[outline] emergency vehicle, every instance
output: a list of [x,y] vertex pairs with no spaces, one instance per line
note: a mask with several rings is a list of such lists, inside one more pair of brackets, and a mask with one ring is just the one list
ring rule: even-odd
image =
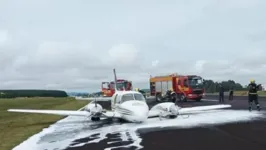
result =
[[177,96],[177,100],[182,101],[187,101],[187,99],[189,99],[199,101],[203,98],[205,92],[203,84],[204,79],[202,77],[195,75],[179,75],[175,73],[175,74],[166,75],[162,76],[158,76],[150,77],[150,94],[151,96],[155,96],[157,101],[161,101],[168,90],[173,89]]
[[[104,97],[112,97],[115,92],[115,82],[113,81],[109,82],[102,82],[102,93]],[[117,82],[117,90],[121,90],[121,91],[123,90],[128,91],[132,90],[132,81],[130,81],[122,79],[118,79]]]

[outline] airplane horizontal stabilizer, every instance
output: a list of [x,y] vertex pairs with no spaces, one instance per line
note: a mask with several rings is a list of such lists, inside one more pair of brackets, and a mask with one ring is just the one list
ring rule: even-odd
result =
[[180,114],[183,114],[196,112],[201,111],[212,110],[226,108],[230,108],[231,106],[232,105],[222,104],[221,105],[217,105],[205,106],[199,106],[187,108],[181,108],[179,111]]
[[62,110],[41,110],[25,109],[8,109],[9,112],[15,112],[30,113],[48,114],[60,115],[65,116],[90,116],[90,113],[85,111],[78,111]]

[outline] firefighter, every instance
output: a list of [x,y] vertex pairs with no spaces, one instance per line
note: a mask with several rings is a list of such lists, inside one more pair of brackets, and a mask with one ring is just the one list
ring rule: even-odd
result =
[[169,91],[168,89],[166,93],[167,95],[172,101],[173,102],[175,103],[176,101],[176,94],[174,90],[172,89],[174,88],[170,88]]
[[172,89],[168,89],[166,92],[166,94],[169,98],[173,90]]
[[233,99],[233,86],[229,92],[229,100],[232,101]]
[[224,102],[224,88],[221,83],[219,86],[220,87],[219,90],[219,102],[222,103]]
[[258,86],[255,82],[255,80],[251,79],[249,84],[248,87],[248,97],[249,107],[249,111],[253,110],[252,109],[252,105],[253,101],[254,101],[257,107],[257,109],[259,112],[261,108],[260,107],[258,100],[258,96],[257,92],[259,89],[260,83]]

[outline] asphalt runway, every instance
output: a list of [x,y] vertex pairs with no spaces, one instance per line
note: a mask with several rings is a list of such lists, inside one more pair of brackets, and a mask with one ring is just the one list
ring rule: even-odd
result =
[[[139,130],[140,136],[143,140],[139,143],[144,147],[141,149],[154,150],[177,150],[175,149],[189,150],[202,149],[206,150],[210,149],[221,150],[234,150],[238,149],[245,150],[266,150],[266,120],[260,119],[261,120],[250,121],[239,123],[230,123],[223,125],[213,125],[184,129],[173,129],[169,128],[161,129],[156,129],[147,131],[143,130],[144,131]],[[119,139],[119,134],[107,134],[105,139],[98,142],[77,147],[69,147],[65,150],[86,150],[90,149],[95,150],[101,150],[106,149],[117,146],[130,145],[131,141],[119,141],[113,144],[107,144],[114,139]],[[218,104],[217,96],[208,96],[201,102],[197,102],[191,101],[180,103],[178,104],[182,107],[186,107]],[[231,104],[233,109],[238,110],[242,110],[247,111],[247,97],[235,97],[233,101],[228,101],[226,97],[225,102],[227,104]],[[95,139],[91,137],[80,139],[72,142],[76,144],[81,143],[85,141],[89,141]],[[261,107],[266,106],[266,96],[260,99]],[[125,148],[115,148],[120,150],[129,149],[137,149],[133,145]],[[106,108],[110,107],[110,103],[109,105],[108,102],[99,102]],[[148,103],[150,107],[157,103],[149,99]]]

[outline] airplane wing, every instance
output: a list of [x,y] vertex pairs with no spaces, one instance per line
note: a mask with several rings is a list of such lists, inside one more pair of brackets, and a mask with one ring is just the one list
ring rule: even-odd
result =
[[220,104],[222,105],[218,105],[204,106],[198,106],[187,108],[181,108],[179,111],[180,114],[184,114],[195,113],[201,111],[213,110],[226,108],[230,108],[231,106],[232,105]]
[[[26,109],[9,109],[6,111],[11,112],[15,112],[30,113],[45,114],[49,114],[65,116],[80,116],[89,117],[92,115],[88,112],[84,111],[78,111],[62,110],[42,110]],[[111,111],[105,111],[107,112],[103,112],[100,117],[103,118],[113,118],[111,117],[117,118],[121,118],[121,115],[118,113]]]
[[85,98],[79,97],[75,97],[76,100],[82,100],[95,101],[93,100],[102,101],[111,101],[112,98],[110,97],[104,97],[90,98]]
[[[201,111],[213,110],[225,108],[230,108],[231,106],[232,105],[227,105],[223,104],[225,105],[220,105],[204,106],[198,106],[187,108],[181,108],[177,111],[179,111],[179,114],[186,114],[197,113]],[[150,118],[154,117],[158,117],[160,115],[161,111],[163,114],[168,114],[168,112],[162,112],[163,111],[157,110],[150,110],[149,113],[148,117]]]
[[90,113],[85,111],[78,111],[62,110],[42,110],[26,109],[8,109],[9,112],[15,112],[30,113],[48,114],[60,115],[65,116],[90,116]]
[[160,111],[152,110],[150,110],[148,116],[148,118],[157,117],[160,115]]

